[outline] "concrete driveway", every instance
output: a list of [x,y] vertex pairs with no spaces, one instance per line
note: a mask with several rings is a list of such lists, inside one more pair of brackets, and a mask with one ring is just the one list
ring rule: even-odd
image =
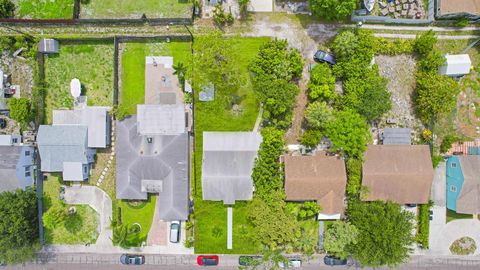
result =
[[[432,187],[432,196],[435,204],[432,209],[433,213],[433,218],[430,224],[429,247],[428,251],[425,253],[428,255],[452,255],[449,249],[450,245],[456,240],[464,236],[472,237],[476,242],[478,247],[480,243],[480,222],[477,218],[471,219],[459,219],[446,223],[446,166],[445,162],[440,163],[436,169]],[[480,254],[480,250],[478,248],[474,255]]]
[[110,198],[104,191],[99,188],[95,186],[74,186],[72,187],[65,187],[65,196],[64,196],[66,204],[79,204],[88,205],[94,209],[99,215],[99,224],[98,228],[99,236],[94,246],[105,246],[112,247],[111,237],[112,239],[112,230],[110,229],[110,225],[112,217],[112,202]]

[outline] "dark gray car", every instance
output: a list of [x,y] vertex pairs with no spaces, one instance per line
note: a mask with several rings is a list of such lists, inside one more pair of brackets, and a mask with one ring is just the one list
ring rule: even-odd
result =
[[142,255],[127,254],[123,254],[120,258],[120,262],[125,265],[143,265],[145,262],[145,257]]
[[318,62],[325,63],[327,63],[331,65],[335,65],[336,63],[336,59],[334,55],[330,53],[320,50],[319,50],[315,53],[314,58],[314,60]]
[[336,258],[332,256],[326,256],[325,255],[324,260],[325,265],[334,266],[342,266],[347,265],[347,259],[342,259]]

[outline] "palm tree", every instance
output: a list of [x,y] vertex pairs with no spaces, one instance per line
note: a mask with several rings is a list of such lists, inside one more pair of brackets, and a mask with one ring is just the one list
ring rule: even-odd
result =
[[187,71],[187,67],[182,63],[181,62],[173,66],[174,72],[173,74],[178,76],[180,82],[182,86],[184,85],[185,81],[185,76]]
[[116,226],[113,230],[113,238],[112,240],[111,238],[113,245],[122,247],[123,248],[127,248],[127,238],[129,234],[129,226],[128,226],[124,224]]

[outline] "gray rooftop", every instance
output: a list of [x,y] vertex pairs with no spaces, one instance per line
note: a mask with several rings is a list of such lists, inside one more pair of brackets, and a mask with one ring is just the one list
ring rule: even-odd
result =
[[0,146],[0,192],[13,191],[19,188],[24,189],[29,186],[32,186],[34,182],[33,173],[33,168],[34,162],[33,158],[34,154],[34,148],[30,146]]
[[236,200],[251,200],[253,192],[253,182],[251,176],[254,163],[262,138],[260,134],[255,132],[203,132],[203,152],[202,175],[202,191],[204,200],[222,201],[226,204],[234,204]]
[[109,134],[110,130],[108,124],[108,116],[106,107],[87,107],[83,109],[67,110],[53,110],[53,125],[83,125],[88,127],[88,147],[97,148],[105,148],[109,142]]
[[144,200],[148,198],[148,193],[158,193],[160,219],[167,221],[178,220],[186,220],[188,216],[188,198],[189,190],[188,171],[189,167],[188,156],[188,136],[185,132],[175,135],[162,135],[158,134],[145,136],[138,133],[138,125],[137,116],[135,115],[118,122],[116,130],[117,137],[116,150],[116,195],[118,199]]
[[385,128],[383,132],[383,144],[386,145],[410,145],[411,143],[411,130],[408,128]]
[[41,38],[38,44],[38,51],[44,53],[58,53],[59,51],[59,43],[58,41],[54,39],[51,39]]
[[186,127],[185,112],[185,108],[183,104],[179,104],[177,105],[138,105],[137,107],[138,133],[142,135],[177,135],[185,132]]
[[87,126],[77,125],[57,125],[51,126],[45,125],[41,125],[38,130],[37,141],[39,151],[41,159],[41,169],[45,172],[62,172],[64,168],[64,162],[78,162],[82,164],[87,164],[93,162],[94,150],[87,147]]

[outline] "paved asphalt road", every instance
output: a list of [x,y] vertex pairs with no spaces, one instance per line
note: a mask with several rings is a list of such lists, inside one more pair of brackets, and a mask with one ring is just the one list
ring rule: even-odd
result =
[[[105,254],[101,255],[91,254],[64,254],[60,256],[55,255],[41,258],[44,262],[40,260],[37,263],[4,267],[0,267],[0,270],[94,270],[115,270],[130,269],[151,270],[156,269],[160,270],[167,269],[177,270],[192,269],[205,269],[204,267],[196,266],[196,256],[172,255],[146,255],[146,265],[140,266],[124,266],[119,264],[119,254]],[[413,256],[410,262],[394,269],[403,270],[429,270],[480,269],[480,257],[468,257],[461,259],[450,257],[437,257]],[[335,270],[336,269],[358,269],[355,267],[331,267],[323,265],[323,257],[319,256],[305,263],[302,268],[297,269]],[[209,267],[209,269],[223,269],[227,270],[232,269],[238,269],[238,256],[226,256],[220,256],[220,265],[216,267]],[[386,267],[376,269],[390,269]],[[371,268],[362,268],[366,270]],[[49,262],[43,263],[47,260]]]

